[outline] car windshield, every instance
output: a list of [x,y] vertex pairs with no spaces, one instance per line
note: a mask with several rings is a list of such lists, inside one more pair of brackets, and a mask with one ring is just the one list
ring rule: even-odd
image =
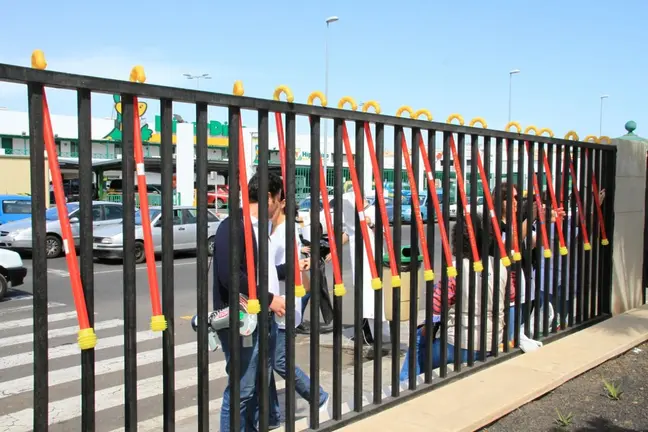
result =
[[[58,212],[56,207],[52,207],[48,209],[47,209],[45,213],[45,219],[48,221],[54,221],[59,220]],[[79,208],[77,204],[67,204],[66,206],[68,211],[68,215]]]
[[[152,221],[159,215],[161,211],[158,209],[149,209],[150,220]],[[142,225],[142,221],[141,217],[142,215],[139,209],[135,214],[135,225],[140,226]]]

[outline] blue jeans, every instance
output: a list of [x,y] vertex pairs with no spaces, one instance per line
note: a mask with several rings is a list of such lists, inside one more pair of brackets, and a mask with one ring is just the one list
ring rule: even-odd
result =
[[[286,331],[283,329],[279,329],[276,333],[276,340],[270,344],[275,346],[273,368],[276,373],[285,380],[286,376]],[[311,381],[304,371],[295,366],[295,382],[296,392],[304,399],[308,402],[312,403],[310,396]],[[276,425],[280,424],[281,412],[273,374],[271,378],[270,399],[270,425]],[[318,405],[321,406],[325,403],[329,395],[320,385]]]
[[[417,376],[422,373],[426,355],[428,351],[426,348],[426,337],[422,334],[424,326],[417,330],[416,359],[415,373]],[[432,347],[432,368],[434,369],[440,367],[441,363],[441,344],[440,339],[434,339]],[[405,381],[409,379],[408,368],[410,353],[408,349],[400,375],[400,380]],[[450,344],[447,344],[447,363],[453,363],[455,359],[454,356],[454,346]],[[462,348],[461,353],[461,361],[465,363],[468,361],[468,350]],[[474,360],[478,359],[479,351],[474,351]]]
[[305,315],[305,313],[311,294],[309,290],[301,299],[301,305],[302,311],[301,309],[302,315],[303,318]]
[[[240,432],[257,431],[258,413],[258,394],[256,390],[259,366],[259,330],[257,329],[251,336],[253,345],[249,347],[243,347],[243,338],[239,338],[239,344],[240,382]],[[223,396],[220,419],[220,432],[230,432],[230,384],[229,377],[231,353],[228,329],[217,332],[226,360],[226,371],[228,375],[228,383],[224,391]],[[277,328],[274,319],[271,319],[270,332],[268,336],[270,340],[270,354],[274,352],[275,348],[273,344]],[[272,372],[272,354],[266,366],[269,376]]]

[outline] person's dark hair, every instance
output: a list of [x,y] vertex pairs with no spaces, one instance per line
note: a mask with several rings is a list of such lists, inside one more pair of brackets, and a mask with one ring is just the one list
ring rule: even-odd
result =
[[[281,195],[283,191],[283,186],[281,178],[277,175],[273,173],[268,173],[268,191],[272,197],[277,197]],[[259,203],[259,185],[260,179],[258,173],[255,173],[249,181],[248,186],[249,199],[250,203]]]
[[[459,233],[457,222],[454,224],[451,231],[451,244],[452,252],[456,257],[457,247],[460,241],[463,243],[463,253],[464,257],[468,257],[471,252],[471,246],[468,231],[468,225],[464,219],[463,228],[463,233]],[[472,219],[477,247],[479,248],[482,243],[482,231],[483,224],[480,216],[477,214]]]
[[[499,193],[499,199],[500,211],[502,214],[502,216],[506,216],[503,214],[504,210],[503,203],[508,200],[510,194],[512,194],[511,189],[516,189],[516,185],[509,186],[508,182],[501,182]],[[497,197],[497,190],[495,187],[492,192],[493,198]],[[497,205],[497,202],[494,204]]]

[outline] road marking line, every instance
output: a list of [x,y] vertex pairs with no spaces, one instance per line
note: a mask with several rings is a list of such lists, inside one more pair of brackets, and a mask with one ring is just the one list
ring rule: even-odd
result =
[[48,273],[56,275],[62,277],[69,277],[69,272],[60,269],[48,268],[47,271]]
[[[54,401],[49,403],[49,425],[53,425],[80,417],[81,413],[80,395]],[[125,402],[124,385],[119,385],[100,390],[95,392],[96,403],[95,408],[95,413],[121,406]],[[12,432],[32,431],[33,427],[33,408],[29,408],[9,414],[0,417],[0,425],[11,425]],[[137,381],[137,399],[140,400],[161,395],[163,387],[162,374],[154,377],[143,379]],[[175,372],[175,389],[179,390],[196,386],[198,378],[198,372],[196,366],[192,368]],[[226,362],[223,360],[209,364],[209,380],[212,381],[226,377]]]
[[[27,376],[16,379],[0,383],[0,399],[16,395],[33,390],[33,376]],[[81,380],[81,366],[75,366],[50,372],[48,376],[48,383],[49,387],[76,381]],[[124,357],[120,356],[95,363],[95,375],[97,376],[124,370]],[[137,354],[137,367],[161,362],[163,358],[163,349],[152,350],[141,352]],[[176,359],[196,354],[197,350],[197,341],[175,346],[175,356]]]
[[[0,347],[4,347],[14,345],[33,342],[33,333],[28,334],[24,334],[0,339]],[[79,329],[78,324],[77,326],[67,327],[59,329],[48,330],[48,339],[65,336],[76,335]],[[123,324],[123,321],[119,319],[114,319],[95,323],[94,330],[102,330],[117,327]]]
[[186,316],[181,316],[180,319],[186,320],[190,320],[194,317],[191,315],[184,315]]
[[[29,304],[31,305],[26,305],[0,310],[0,316],[12,313],[20,312],[29,310],[33,309],[33,304]],[[51,308],[65,306],[65,304],[56,302],[48,302],[46,307]]]
[[24,294],[26,295],[21,295],[9,297],[5,297],[4,302],[15,301],[29,300],[33,298],[33,295],[29,294]]
[[[33,318],[34,317],[30,318],[8,321],[0,324],[0,331],[23,327],[32,326],[33,324]],[[77,315],[76,311],[72,311],[68,312],[48,315],[48,322],[55,322],[67,320],[71,319],[75,319]]]
[[[117,269],[103,270],[96,271],[95,270],[94,275],[108,274],[115,273],[121,273],[123,272],[123,268],[115,268]],[[189,261],[187,262],[181,262],[175,263],[174,261],[174,267],[186,266],[189,265],[195,265],[197,261]],[[144,270],[148,267],[144,266],[136,266],[136,270]],[[161,268],[162,264],[161,263],[157,264],[156,263],[156,268]]]
[[[33,363],[33,351],[2,357],[0,357],[0,370]],[[77,344],[67,344],[48,349],[48,357],[50,360],[80,354],[80,350]],[[116,336],[98,340],[95,351],[124,345],[124,335],[118,335]],[[155,339],[162,339],[161,333],[148,330],[136,333],[136,339],[138,343]]]

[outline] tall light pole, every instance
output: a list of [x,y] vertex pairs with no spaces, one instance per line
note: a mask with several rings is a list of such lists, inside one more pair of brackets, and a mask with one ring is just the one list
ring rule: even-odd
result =
[[604,99],[606,99],[610,96],[608,95],[603,95],[601,96],[600,97],[600,118],[599,133],[599,137],[602,136],[602,132],[603,114],[603,105]]
[[512,101],[512,79],[513,75],[519,74],[521,70],[517,69],[516,69],[509,71],[509,100],[508,115],[508,119],[509,123],[511,121]]
[[208,74],[207,73],[199,75],[194,75],[186,73],[182,75],[184,76],[189,80],[196,80],[196,89],[200,89],[200,84],[199,84],[201,79],[209,80],[213,78]]
[[[329,68],[329,32],[330,24],[338,21],[340,19],[336,16],[331,16],[326,19],[326,26],[325,57],[325,96],[328,101]],[[328,119],[324,119],[324,145],[323,154],[327,156],[328,144]],[[328,157],[325,157],[323,163],[324,171],[326,177],[327,173],[327,169]]]

